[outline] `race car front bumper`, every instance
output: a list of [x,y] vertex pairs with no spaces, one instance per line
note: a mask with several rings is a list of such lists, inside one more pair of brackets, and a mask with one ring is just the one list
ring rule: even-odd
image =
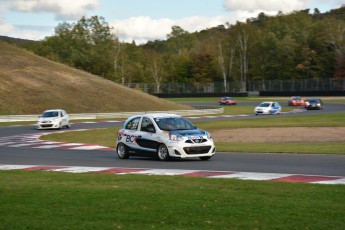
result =
[[207,140],[207,141],[201,144],[193,143],[180,142],[176,143],[170,143],[167,145],[170,157],[184,158],[203,157],[209,157],[214,155],[216,151],[216,148],[212,140]]

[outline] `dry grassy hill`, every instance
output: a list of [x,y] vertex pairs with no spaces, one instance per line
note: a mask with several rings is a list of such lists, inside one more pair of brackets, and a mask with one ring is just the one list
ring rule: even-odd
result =
[[188,107],[176,104],[147,94],[142,92],[125,87],[110,81],[67,66],[62,64],[50,61],[26,51],[2,42],[0,42],[0,114],[40,114],[44,109],[58,108],[62,108],[70,113],[93,112],[111,112],[144,111],[184,109],[188,109]]

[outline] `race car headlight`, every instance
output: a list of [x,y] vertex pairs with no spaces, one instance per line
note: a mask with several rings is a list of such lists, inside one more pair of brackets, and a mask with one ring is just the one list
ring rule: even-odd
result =
[[169,139],[172,141],[182,141],[183,139],[183,137],[179,135],[171,134],[169,134]]
[[212,139],[212,137],[210,133],[207,133],[207,137],[208,139]]
[[171,134],[169,134],[169,140],[174,141],[182,141],[183,139],[183,137],[179,135]]
[[317,106],[321,106],[321,104],[319,103],[317,103]]

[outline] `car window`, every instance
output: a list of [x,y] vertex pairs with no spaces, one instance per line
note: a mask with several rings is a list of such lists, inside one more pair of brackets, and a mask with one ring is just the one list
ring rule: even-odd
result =
[[136,117],[136,118],[131,119],[133,120],[128,121],[126,125],[125,124],[125,129],[133,130],[137,130],[140,119],[140,117]]
[[178,130],[189,130],[196,129],[196,127],[191,123],[187,120],[182,117],[166,117],[164,118],[155,118],[155,121],[158,126],[161,130],[167,131]]
[[44,112],[42,116],[43,117],[49,118],[50,117],[58,117],[59,115],[60,114],[56,111],[47,111],[49,112]]
[[271,105],[271,103],[262,103],[258,106],[263,107],[270,107]]
[[152,121],[148,117],[144,117],[141,124],[141,129],[140,129],[141,131],[150,132],[155,132],[155,129]]

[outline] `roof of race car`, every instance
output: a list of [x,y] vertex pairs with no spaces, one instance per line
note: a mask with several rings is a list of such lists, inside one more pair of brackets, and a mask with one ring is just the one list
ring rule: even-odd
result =
[[51,109],[43,111],[43,113],[48,112],[61,111],[65,111],[62,109]]
[[265,102],[261,102],[260,104],[269,103],[269,104],[276,103],[272,101],[263,101]]
[[160,118],[175,117],[181,117],[180,115],[167,113],[148,113],[146,114],[142,114],[133,116],[130,118],[135,117],[140,117],[145,116],[155,118]]

